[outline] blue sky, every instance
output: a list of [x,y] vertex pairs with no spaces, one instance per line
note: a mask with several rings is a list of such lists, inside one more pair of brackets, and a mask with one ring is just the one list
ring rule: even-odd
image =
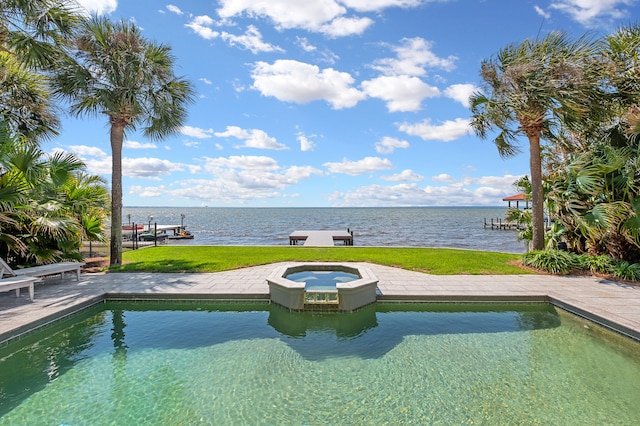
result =
[[[480,140],[468,129],[469,113],[467,98],[480,82],[480,63],[508,44],[561,29],[576,38],[590,31],[594,36],[610,33],[620,26],[631,24],[640,14],[639,0],[211,0],[172,0],[168,2],[144,0],[80,0],[89,12],[136,22],[147,38],[170,45],[177,60],[176,73],[192,80],[198,96],[180,133],[159,143],[145,139],[140,132],[128,132],[123,150],[123,202],[125,206],[238,206],[254,207],[397,206],[501,206],[503,197],[514,194],[513,181],[528,172],[527,140],[522,139],[523,155],[501,160],[491,140]],[[111,155],[106,117],[78,119],[64,116],[61,135],[43,148],[76,153],[85,161],[90,172],[104,176],[110,183]]]

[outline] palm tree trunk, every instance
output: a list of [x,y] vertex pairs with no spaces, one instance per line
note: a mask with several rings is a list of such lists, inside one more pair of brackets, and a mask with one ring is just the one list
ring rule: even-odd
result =
[[122,151],[125,123],[123,119],[111,119],[111,126],[110,137],[112,152],[112,173],[111,212],[110,261],[111,266],[122,264]]
[[539,132],[531,132],[535,134],[527,134],[530,146],[530,160],[532,211],[532,250],[543,250],[545,246],[544,241],[544,205],[542,181],[541,153],[540,144],[540,136]]

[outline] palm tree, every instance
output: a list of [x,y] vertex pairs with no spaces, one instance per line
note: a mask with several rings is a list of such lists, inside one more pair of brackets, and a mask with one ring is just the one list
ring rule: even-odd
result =
[[83,19],[79,6],[74,0],[0,0],[0,51],[6,52],[16,56],[22,62],[28,66],[38,69],[52,69],[60,57],[66,53],[61,47],[66,46],[73,37],[76,27]]
[[57,0],[0,0],[0,71],[0,119],[8,124],[13,135],[22,135],[28,142],[56,135],[59,124],[56,112],[51,102],[46,77],[46,73],[56,68],[56,63],[65,56],[67,46],[76,27],[83,18],[78,12],[77,6],[73,1]]
[[84,164],[75,156],[61,152],[49,155],[45,153],[35,145],[18,143],[8,136],[7,125],[4,131],[0,131],[0,254],[14,264],[40,264],[53,262],[65,259],[79,259],[81,255],[79,249],[83,232],[83,215],[90,214],[101,219],[100,227],[106,215],[108,196],[108,192],[101,180],[94,176],[87,176],[84,172]]
[[193,101],[193,90],[190,82],[173,74],[174,61],[170,47],[145,40],[134,24],[124,21],[113,23],[104,18],[93,18],[82,25],[76,45],[76,61],[68,61],[58,72],[54,82],[56,94],[69,100],[71,113],[77,116],[106,114],[110,127],[110,138],[112,153],[112,171],[110,265],[120,265],[122,260],[122,147],[125,131],[142,127],[145,136],[156,139],[162,139],[178,131],[186,118],[186,105]]
[[541,40],[526,40],[519,44],[512,44],[499,51],[493,59],[482,61],[481,74],[487,94],[476,92],[470,97],[472,117],[471,127],[478,136],[485,140],[496,128],[498,133],[494,140],[501,157],[515,156],[519,151],[517,137],[523,135],[528,139],[529,145],[532,210],[532,250],[544,249],[544,207],[541,156],[541,142],[543,138],[553,140],[559,127],[569,128],[586,115],[594,95],[598,76],[593,59],[598,51],[596,44],[584,37],[571,43],[565,34],[554,31]]

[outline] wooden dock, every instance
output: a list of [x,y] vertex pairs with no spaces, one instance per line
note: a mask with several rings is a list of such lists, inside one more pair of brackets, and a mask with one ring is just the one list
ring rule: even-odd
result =
[[519,224],[515,222],[504,221],[500,218],[495,219],[491,218],[489,223],[485,217],[484,222],[484,227],[485,229],[489,227],[492,229],[503,230],[519,230]]
[[334,246],[336,242],[341,242],[345,245],[349,246],[353,245],[353,232],[348,229],[346,230],[305,230],[295,231],[289,235],[289,241],[290,245],[297,245],[302,241],[304,246],[327,247]]

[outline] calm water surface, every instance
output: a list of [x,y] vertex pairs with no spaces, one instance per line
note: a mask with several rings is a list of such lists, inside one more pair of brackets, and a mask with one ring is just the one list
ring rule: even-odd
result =
[[124,207],[122,220],[148,225],[149,215],[160,225],[181,224],[181,215],[185,215],[183,222],[195,236],[195,240],[184,240],[177,244],[216,245],[288,245],[288,235],[295,230],[316,230],[351,229],[354,233],[354,245],[359,246],[445,247],[519,253],[524,253],[525,244],[517,240],[517,231],[500,231],[483,228],[484,219],[503,218],[507,208],[492,207],[430,208],[205,208],[156,208]]
[[371,306],[353,314],[291,313],[273,305],[112,303],[86,313],[72,323],[62,323],[0,350],[0,425],[176,425],[305,424],[554,425],[632,425],[640,419],[640,360],[638,343],[608,333],[548,305],[460,305],[427,304]]

